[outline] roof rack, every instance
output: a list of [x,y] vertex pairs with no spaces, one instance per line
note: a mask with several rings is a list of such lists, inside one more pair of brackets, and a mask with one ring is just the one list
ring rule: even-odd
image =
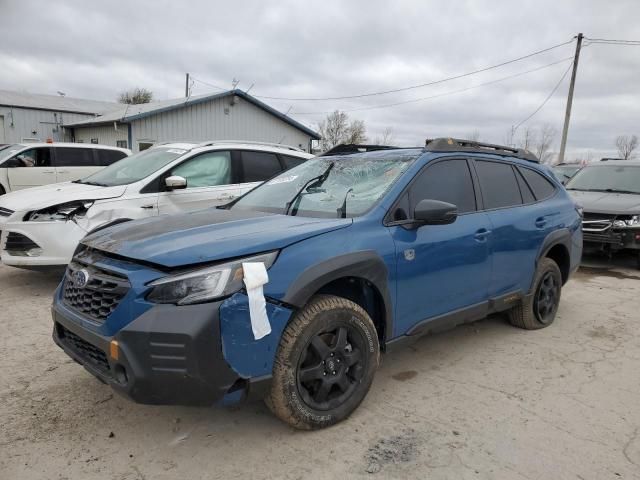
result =
[[346,155],[367,152],[372,151],[383,150],[396,149],[400,147],[384,145],[376,145],[354,144],[339,144],[318,156],[325,156]]
[[301,149],[296,147],[277,143],[261,142],[254,141],[232,140],[216,140],[214,141],[207,141],[199,143],[196,148],[216,145],[223,144],[247,144],[251,145],[260,146],[276,147],[292,151],[305,152]]
[[514,157],[524,160],[536,163],[540,163],[538,158],[531,152],[527,150],[500,145],[497,145],[468,140],[449,138],[438,138],[436,139],[427,139],[425,147],[427,151],[448,152],[458,152],[460,151],[478,153],[489,153],[499,155]]

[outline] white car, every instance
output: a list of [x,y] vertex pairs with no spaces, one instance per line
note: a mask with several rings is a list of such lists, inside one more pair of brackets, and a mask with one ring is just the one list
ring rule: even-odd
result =
[[208,142],[200,144],[177,143],[160,145],[131,156],[81,180],[33,188],[4,195],[0,199],[0,259],[4,264],[18,267],[36,269],[49,266],[67,265],[78,243],[87,233],[116,223],[158,215],[192,211],[227,203],[275,175],[314,156],[294,148],[278,145],[231,142]]
[[71,143],[27,143],[3,146],[0,150],[0,195],[13,191],[31,187],[69,181],[84,177],[96,172],[131,154],[129,149],[93,144]]

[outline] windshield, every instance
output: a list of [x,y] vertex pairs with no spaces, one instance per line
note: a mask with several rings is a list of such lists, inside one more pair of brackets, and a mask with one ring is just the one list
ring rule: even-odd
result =
[[640,166],[606,165],[608,166],[588,166],[579,171],[568,183],[566,189],[571,190],[596,191],[607,191],[625,193],[636,193],[640,194]]
[[187,150],[175,148],[164,148],[156,147],[133,155],[120,160],[101,170],[87,177],[77,181],[77,183],[81,183],[104,186],[113,186],[130,184],[143,179],[154,173],[160,169],[187,152]]
[[11,157],[20,150],[25,148],[25,145],[19,144],[11,144],[13,145],[4,146],[0,147],[0,164]]
[[317,157],[306,162],[277,176],[253,190],[236,202],[231,209],[245,209],[302,216],[334,218],[359,216],[369,210],[386,192],[395,181],[421,153],[414,150],[407,151],[375,152],[345,156]]

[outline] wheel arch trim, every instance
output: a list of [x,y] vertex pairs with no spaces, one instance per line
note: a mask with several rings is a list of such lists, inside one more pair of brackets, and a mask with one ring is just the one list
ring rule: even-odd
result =
[[388,269],[382,258],[374,250],[363,250],[337,256],[313,265],[307,268],[299,274],[292,283],[281,301],[299,308],[303,308],[315,293],[323,287],[336,280],[347,277],[361,278],[371,283],[381,295],[384,306],[384,312],[385,342],[393,337],[393,311],[390,293],[388,285]]

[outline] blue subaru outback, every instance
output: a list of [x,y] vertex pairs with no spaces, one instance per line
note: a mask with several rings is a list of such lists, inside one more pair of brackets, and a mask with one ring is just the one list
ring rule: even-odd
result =
[[[506,312],[513,325],[530,330],[549,326],[556,316],[562,286],[579,264],[582,249],[581,212],[551,172],[526,151],[453,139],[429,140],[425,148],[393,149],[317,157],[277,176],[228,205],[194,213],[127,222],[95,232],[81,242],[53,301],[54,340],[66,353],[118,392],[140,403],[206,405],[235,403],[253,396],[262,397],[276,416],[297,428],[311,429],[329,426],[351,415],[367,394],[380,360],[380,353],[418,336],[480,319],[494,312]],[[256,283],[260,273],[269,280]]]

